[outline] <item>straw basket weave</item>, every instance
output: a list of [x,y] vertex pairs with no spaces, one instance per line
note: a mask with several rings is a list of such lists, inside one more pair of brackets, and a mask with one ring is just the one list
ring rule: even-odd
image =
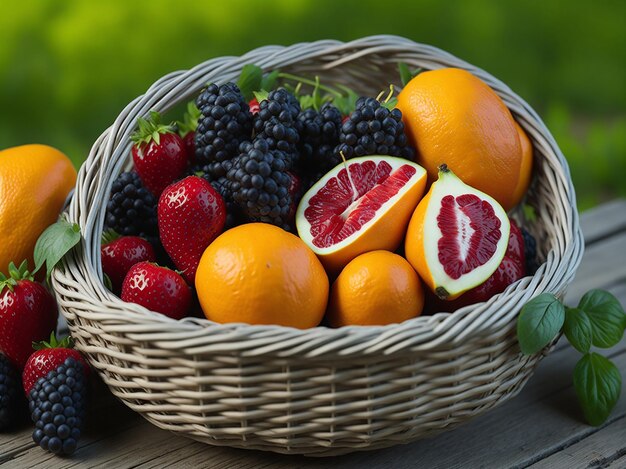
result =
[[[535,112],[508,87],[485,72],[438,49],[393,36],[376,36],[345,43],[329,40],[286,47],[270,46],[254,50],[243,56],[214,58],[188,71],[175,72],[162,78],[125,108],[111,127],[100,136],[80,172],[75,194],[67,212],[70,220],[79,224],[84,237],[79,245],[53,273],[53,288],[78,348],[84,353],[115,396],[157,426],[206,443],[310,455],[334,455],[361,449],[374,449],[414,440],[455,426],[514,396],[523,386],[544,354],[522,356],[516,340],[516,320],[522,304],[544,291],[562,296],[580,261],[583,245],[569,170],[557,144]],[[178,103],[193,99],[208,81],[221,83],[236,79],[245,64],[254,63],[266,70],[278,69],[302,75],[319,75],[323,81],[342,82],[362,93],[375,94],[389,82],[397,82],[397,62],[427,69],[454,67],[465,68],[484,80],[499,94],[533,141],[535,160],[534,180],[526,202],[535,207],[537,221],[525,225],[538,239],[543,265],[533,277],[525,277],[486,303],[467,307],[453,314],[440,313],[389,326],[299,330],[279,326],[219,325],[195,317],[177,321],[120,300],[103,285],[99,250],[106,205],[113,181],[129,162],[130,136],[138,119],[152,110],[166,111]]]

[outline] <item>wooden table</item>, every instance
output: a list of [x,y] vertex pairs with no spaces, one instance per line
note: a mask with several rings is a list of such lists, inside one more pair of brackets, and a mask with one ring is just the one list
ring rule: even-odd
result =
[[[32,428],[26,424],[16,433],[0,435],[0,467],[5,468],[59,468],[82,467],[148,468],[157,467],[266,468],[440,468],[507,467],[562,468],[595,467],[626,468],[626,400],[624,392],[608,421],[599,428],[591,427],[583,423],[572,385],[572,371],[579,353],[562,341],[540,365],[535,374],[518,396],[490,412],[452,431],[409,444],[371,452],[361,452],[330,459],[319,459],[209,446],[180,437],[151,425],[117,401],[103,388],[95,393],[85,434],[76,453],[71,458],[61,458],[45,452],[35,445],[31,438]],[[619,200],[601,206],[585,213],[581,219],[587,248],[575,281],[567,292],[566,304],[575,304],[586,290],[593,288],[606,288],[614,294],[626,305],[626,200]],[[620,367],[626,387],[626,339],[605,353]]]

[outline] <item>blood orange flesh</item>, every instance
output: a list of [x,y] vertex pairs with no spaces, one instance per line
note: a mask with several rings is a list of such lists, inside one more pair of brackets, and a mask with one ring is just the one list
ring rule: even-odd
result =
[[505,211],[492,197],[462,182],[443,164],[440,169],[439,178],[431,187],[428,193],[420,202],[413,215],[408,228],[405,245],[406,257],[433,292],[442,299],[451,300],[484,282],[494,273],[504,256],[509,238],[510,224]]
[[298,208],[296,223],[300,237],[318,254],[327,268],[337,270],[359,254],[377,249],[393,250],[399,245],[412,212],[424,191],[426,176],[425,170],[416,164],[399,158],[383,156],[369,156],[349,160],[346,168],[342,163],[326,175],[305,194]]

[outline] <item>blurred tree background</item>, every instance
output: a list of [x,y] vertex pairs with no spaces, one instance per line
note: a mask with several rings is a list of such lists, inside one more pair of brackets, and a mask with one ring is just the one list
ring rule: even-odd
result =
[[264,44],[285,44],[327,38],[349,40],[372,34],[395,34],[440,47],[486,70],[507,83],[540,113],[568,158],[581,210],[615,196],[626,196],[626,4],[623,0],[579,1],[518,0],[505,2],[495,0],[445,1],[431,0],[361,1],[292,0],[234,0],[215,2],[157,0],[145,1],[111,0],[99,3],[75,0],[4,0],[0,22],[0,148],[35,142],[50,144],[68,153],[78,166],[88,153],[92,143],[130,100],[144,92],[151,83],[170,71],[189,68],[200,62],[216,56],[237,55]]

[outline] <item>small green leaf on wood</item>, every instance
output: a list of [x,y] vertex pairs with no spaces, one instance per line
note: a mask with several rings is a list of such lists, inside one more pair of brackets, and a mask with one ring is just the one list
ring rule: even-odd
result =
[[621,393],[621,377],[618,369],[610,360],[596,353],[587,353],[580,359],[575,368],[573,378],[575,390],[586,420],[590,425],[597,426],[605,422],[618,400]]
[[594,346],[605,348],[609,348],[617,344],[623,336],[626,325],[626,313],[618,300],[608,291],[595,289],[588,292],[581,298],[578,309],[585,311],[591,322],[592,334],[592,342]]
[[260,91],[262,88],[263,73],[261,68],[253,64],[248,64],[243,67],[237,84],[245,100],[247,101],[251,100],[255,91]]
[[45,263],[46,267],[46,276],[48,279],[55,265],[80,241],[81,236],[79,227],[76,223],[72,224],[63,219],[61,219],[48,227],[40,236],[36,243],[34,251],[35,271],[36,273]]
[[567,339],[577,350],[583,354],[589,352],[592,341],[592,327],[590,319],[584,311],[577,308],[566,308],[565,313],[564,332]]
[[559,332],[564,324],[565,316],[565,309],[563,305],[554,295],[547,293],[543,293],[533,299],[523,306],[520,314],[518,318],[517,329],[518,339],[522,353],[527,354],[533,354],[538,352],[551,342]]

